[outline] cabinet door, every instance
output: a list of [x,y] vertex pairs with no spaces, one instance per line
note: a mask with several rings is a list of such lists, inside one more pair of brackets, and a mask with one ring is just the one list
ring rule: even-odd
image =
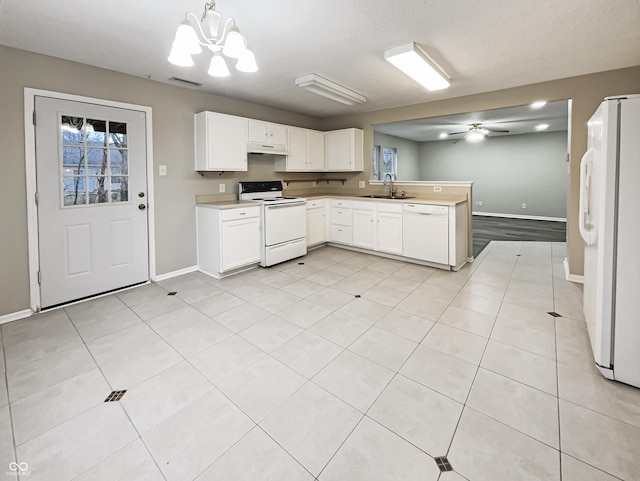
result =
[[326,168],[330,171],[353,170],[353,150],[352,133],[349,129],[325,132],[325,152]]
[[268,133],[268,123],[266,122],[254,120],[248,120],[248,142],[264,143],[268,143],[269,136]]
[[395,254],[402,255],[402,249],[403,245],[402,240],[403,233],[402,218],[402,214],[383,212],[378,212],[377,233],[377,249],[380,251]]
[[353,209],[353,216],[352,230],[353,236],[353,245],[356,246],[369,249],[375,249],[375,212],[372,210],[359,210]]
[[322,243],[326,241],[325,212],[324,208],[315,208],[307,210],[307,234],[306,238],[307,246],[310,246]]
[[221,222],[221,272],[223,272],[255,263],[260,261],[260,221],[258,217],[231,221]]
[[306,134],[305,129],[289,127],[289,142],[288,146],[289,154],[287,157],[287,171],[304,171],[308,170],[306,142]]
[[325,170],[325,147],[324,132],[310,130],[306,130],[306,145],[307,167],[310,171],[317,172]]
[[268,142],[271,144],[283,145],[287,145],[287,126],[279,124],[269,124],[267,128],[268,132]]
[[204,112],[196,115],[195,130],[196,170],[203,171],[209,170],[218,171],[247,171],[247,119],[213,112]]

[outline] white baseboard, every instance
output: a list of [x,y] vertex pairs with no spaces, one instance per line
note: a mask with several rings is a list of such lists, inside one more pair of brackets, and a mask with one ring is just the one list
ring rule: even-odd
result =
[[24,310],[0,316],[0,324],[11,322],[28,317],[34,314],[31,309],[26,309]]
[[495,213],[485,212],[477,212],[473,211],[471,215],[480,216],[497,217],[510,218],[521,219],[536,220],[540,220],[560,222],[567,222],[566,218],[551,217],[541,216],[523,215],[511,214]]
[[584,276],[580,275],[575,275],[570,273],[569,268],[568,261],[566,257],[565,257],[563,262],[565,271],[565,276],[566,280],[573,282],[580,283],[584,284]]
[[156,276],[152,280],[153,282],[157,282],[182,275],[197,271],[197,266],[193,266],[185,268]]

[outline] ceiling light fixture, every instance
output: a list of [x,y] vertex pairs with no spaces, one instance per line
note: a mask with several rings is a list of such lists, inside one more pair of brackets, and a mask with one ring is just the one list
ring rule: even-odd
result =
[[[187,12],[177,31],[168,60],[172,64],[183,67],[189,67],[194,65],[192,55],[201,53],[203,47],[209,49],[213,54],[208,71],[209,75],[216,77],[225,77],[231,75],[223,55],[231,59],[238,59],[235,66],[238,71],[252,73],[258,70],[254,55],[247,45],[246,39],[240,33],[233,18],[227,18],[220,32],[220,23],[223,17],[215,9],[216,4],[213,0],[204,4],[204,11],[200,19],[191,12]],[[201,23],[205,24],[210,36],[205,33]]]
[[549,124],[541,123],[543,124],[540,124],[536,125],[535,129],[538,131],[546,130],[549,126]]
[[545,106],[547,102],[543,100],[539,100],[541,101],[536,101],[529,105],[533,109],[539,109]]
[[443,132],[439,134],[439,138],[442,139],[444,139],[448,137],[448,134],[444,132]]
[[480,130],[476,130],[469,133],[466,138],[467,141],[472,143],[476,143],[484,140],[485,138],[485,134],[481,131]]
[[345,87],[338,84],[316,74],[308,74],[295,79],[296,85],[317,94],[347,105],[354,105],[366,102],[366,97]]
[[386,50],[384,54],[385,59],[397,68],[430,91],[443,89],[450,86],[450,79],[447,75],[419,46],[413,43]]

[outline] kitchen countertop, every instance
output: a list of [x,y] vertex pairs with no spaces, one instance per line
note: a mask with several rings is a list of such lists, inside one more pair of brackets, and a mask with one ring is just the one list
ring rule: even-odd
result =
[[[377,198],[343,195],[332,195],[322,194],[320,195],[312,195],[303,197],[306,199],[325,199],[338,198],[351,200],[384,202],[397,203],[403,203],[426,204],[452,206],[467,202],[466,196],[461,195],[455,196],[449,196],[446,198],[434,198],[418,197],[403,199],[391,199]],[[234,200],[200,203],[195,204],[198,206],[221,210],[228,209],[251,206],[258,206],[257,202]]]

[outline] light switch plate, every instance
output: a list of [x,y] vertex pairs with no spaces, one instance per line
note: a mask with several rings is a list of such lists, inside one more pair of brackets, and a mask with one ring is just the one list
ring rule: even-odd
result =
[[158,166],[159,170],[158,175],[161,176],[166,176],[167,174],[167,166],[165,165],[160,165]]

